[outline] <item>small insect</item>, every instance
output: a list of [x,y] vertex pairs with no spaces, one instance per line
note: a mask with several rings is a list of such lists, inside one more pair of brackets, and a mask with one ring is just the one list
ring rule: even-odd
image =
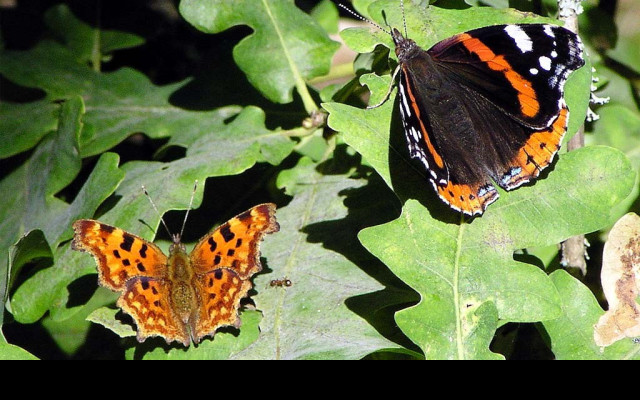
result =
[[270,287],[291,287],[293,283],[292,282],[291,280],[285,277],[284,278],[271,280],[269,284]]

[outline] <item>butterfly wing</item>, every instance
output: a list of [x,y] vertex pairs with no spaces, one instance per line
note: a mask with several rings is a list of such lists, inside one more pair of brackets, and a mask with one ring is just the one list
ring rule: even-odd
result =
[[269,203],[255,206],[231,219],[203,237],[194,248],[190,255],[191,263],[196,273],[205,274],[221,268],[226,268],[236,272],[242,279],[246,279],[262,269],[259,260],[259,245],[265,234],[279,231],[279,226],[275,218],[275,205]]
[[92,220],[84,219],[73,223],[74,237],[72,244],[73,249],[87,252],[93,255],[97,264],[100,284],[114,291],[121,291],[125,289],[127,281],[134,277],[142,277],[161,278],[165,276],[167,265],[167,258],[157,246],[152,243],[118,228]]
[[200,294],[202,301],[197,321],[195,325],[195,330],[194,337],[197,344],[204,336],[214,335],[218,328],[224,326],[229,326],[240,327],[240,322],[238,311],[241,299],[245,297],[252,286],[250,281],[241,278],[235,271],[225,268],[221,268],[199,276],[196,282],[197,289]]
[[450,82],[433,72],[436,67],[431,58],[426,52],[420,51],[410,59],[402,62],[399,84],[399,108],[411,158],[418,160],[429,173],[428,178],[441,199],[455,210],[470,215],[479,215],[498,198],[498,193],[483,168],[475,162],[472,152],[479,147],[480,138],[472,134],[473,130],[468,118],[468,110],[459,102],[452,98],[457,92]]
[[167,281],[162,279],[156,279],[145,277],[136,277],[127,281],[125,292],[118,298],[117,305],[135,320],[137,327],[137,338],[140,343],[150,336],[162,336],[168,344],[173,341],[179,341],[187,347],[190,343],[190,335],[186,326],[175,314],[169,302],[171,298]]
[[[569,112],[563,97],[564,85],[569,74],[583,65],[582,46],[578,37],[566,29],[551,25],[534,24],[491,26],[456,35],[437,44],[427,51],[413,50],[409,56],[398,55],[403,71],[400,83],[401,112],[412,157],[422,161],[430,173],[430,179],[440,197],[453,208],[469,215],[479,215],[499,196],[491,180],[507,190],[513,189],[537,177],[542,169],[549,165],[557,152],[567,127]],[[400,37],[395,43],[411,42]]]
[[451,37],[438,43],[428,51],[439,67],[447,71],[448,78],[454,80],[459,84],[468,87],[491,102],[505,113],[523,125],[539,129],[548,127],[557,117],[561,111],[564,86],[570,73],[585,65],[582,53],[582,43],[577,35],[562,27],[545,24],[515,24],[484,27]]
[[72,249],[88,252],[94,256],[97,265],[100,284],[114,291],[123,292],[117,300],[117,305],[133,318],[137,326],[137,337],[140,342],[150,336],[162,336],[169,342],[176,340],[188,345],[189,337],[184,325],[176,318],[168,301],[169,296],[166,278],[167,268],[167,258],[157,246],[150,242],[117,228],[92,220],[78,220],[72,225],[75,233],[72,245]]
[[197,339],[213,334],[218,327],[229,325],[238,326],[239,322],[237,314],[240,301],[252,287],[250,277],[261,270],[259,245],[265,235],[280,230],[275,218],[275,204],[261,204],[250,209],[233,218],[202,238],[194,248],[190,255],[190,261],[196,275],[196,280],[202,303],[195,333]]
[[564,86],[570,73],[584,65],[581,42],[578,36],[566,29],[558,26],[542,24],[522,24],[485,27],[454,36],[437,44],[428,51],[440,69],[467,94],[460,99],[467,105],[476,130],[485,141],[480,146],[487,151],[478,153],[483,156],[480,162],[488,171],[492,179],[505,189],[510,190],[538,177],[541,171],[551,163],[560,146],[568,123],[569,111],[564,99]]

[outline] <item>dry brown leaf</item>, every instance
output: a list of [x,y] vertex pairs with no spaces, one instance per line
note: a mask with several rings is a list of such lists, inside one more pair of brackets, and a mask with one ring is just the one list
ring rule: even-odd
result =
[[601,280],[602,287],[609,304],[609,309],[599,320],[594,329],[594,337],[596,344],[602,347],[608,346],[623,338],[640,336],[640,307],[636,301],[640,288],[640,217],[632,212],[619,219],[611,231],[604,247]]

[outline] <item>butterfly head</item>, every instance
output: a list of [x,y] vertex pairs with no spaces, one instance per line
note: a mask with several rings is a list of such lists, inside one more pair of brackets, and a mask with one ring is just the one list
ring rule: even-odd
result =
[[173,234],[172,237],[172,244],[170,245],[169,252],[171,256],[177,252],[186,252],[186,248],[184,244],[181,241],[181,234]]
[[[400,4],[402,12],[405,35],[402,34],[398,29],[394,28],[390,30],[385,29],[380,25],[360,15],[342,4],[337,5],[342,8],[357,18],[362,20],[376,27],[382,31],[392,36],[396,47],[395,51],[397,56],[401,58],[401,53],[405,58],[411,54],[414,49],[420,49],[413,40],[406,38],[407,26],[404,7],[404,0],[401,0]],[[386,15],[383,13],[386,23]]]
[[412,53],[420,50],[419,46],[413,40],[405,38],[399,30],[394,28],[391,33],[395,46],[395,52],[398,57],[401,61],[406,59],[410,57]]
[[172,243],[169,250],[171,255],[172,255],[178,252],[186,253],[186,247],[182,244],[181,239],[188,216],[193,204],[193,201],[197,188],[198,181],[196,179],[194,186],[189,205],[186,212],[181,231],[179,234],[172,234],[157,207],[151,198],[151,197],[144,186],[142,186],[143,192],[150,202],[153,208],[158,215],[167,232],[172,238]]

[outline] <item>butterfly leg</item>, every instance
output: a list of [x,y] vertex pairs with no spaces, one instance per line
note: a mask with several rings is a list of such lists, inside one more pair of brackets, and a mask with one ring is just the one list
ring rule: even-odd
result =
[[374,109],[379,107],[383,105],[389,98],[393,89],[396,78],[401,68],[401,65],[398,65],[395,70],[390,84],[387,92],[382,101],[375,105],[371,106],[367,106],[366,110],[367,109]]

